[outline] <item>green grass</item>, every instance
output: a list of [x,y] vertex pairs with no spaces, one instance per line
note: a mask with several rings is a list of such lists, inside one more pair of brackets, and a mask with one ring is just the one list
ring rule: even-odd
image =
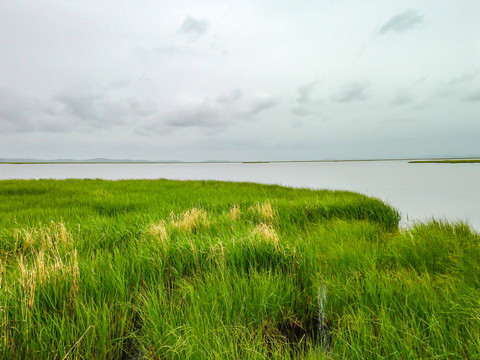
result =
[[152,180],[138,181],[66,180],[0,181],[0,357],[6,359],[324,359],[463,359],[480,359],[480,236],[465,225],[432,221],[404,231],[398,229],[399,213],[379,200],[349,192],[318,191],[243,183]]

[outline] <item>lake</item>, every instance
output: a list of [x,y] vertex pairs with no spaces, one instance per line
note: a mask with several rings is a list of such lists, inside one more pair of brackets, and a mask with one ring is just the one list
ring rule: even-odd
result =
[[403,219],[402,226],[407,226],[417,220],[425,221],[433,217],[453,221],[464,220],[478,231],[480,230],[480,164],[410,164],[405,160],[389,161],[320,162],[278,163],[189,163],[153,164],[0,164],[0,179],[40,179],[95,178],[115,180],[124,179],[155,179],[159,178],[183,180],[208,180],[243,181],[317,189],[350,190],[379,198],[389,203],[400,211]]

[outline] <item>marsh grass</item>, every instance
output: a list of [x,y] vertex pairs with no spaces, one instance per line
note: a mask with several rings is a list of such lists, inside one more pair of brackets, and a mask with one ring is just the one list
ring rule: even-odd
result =
[[40,181],[0,181],[0,357],[7,359],[27,358],[46,359],[298,359],[479,358],[480,339],[480,236],[465,225],[434,221],[400,232],[398,212],[379,200],[348,192],[314,191],[243,183],[154,181],[42,180]]

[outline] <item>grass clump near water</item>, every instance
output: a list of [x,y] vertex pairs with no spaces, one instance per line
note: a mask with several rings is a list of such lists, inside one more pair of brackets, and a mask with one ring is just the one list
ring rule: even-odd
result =
[[421,359],[433,358],[470,359],[480,358],[480,237],[467,226],[434,221],[405,230],[398,230],[399,213],[381,201],[350,192],[318,191],[252,184],[203,181],[189,182],[167,181],[40,180],[40,181],[0,181],[0,357],[7,359],[27,358],[44,359],[380,359],[390,358]]

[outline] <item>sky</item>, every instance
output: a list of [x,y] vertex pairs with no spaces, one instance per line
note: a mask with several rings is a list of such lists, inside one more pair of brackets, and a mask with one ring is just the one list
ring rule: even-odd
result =
[[75,159],[97,158],[194,161],[217,160],[308,160],[480,156],[480,2],[476,0],[452,1],[319,0],[169,1],[137,0],[1,0],[0,5],[0,158]]

